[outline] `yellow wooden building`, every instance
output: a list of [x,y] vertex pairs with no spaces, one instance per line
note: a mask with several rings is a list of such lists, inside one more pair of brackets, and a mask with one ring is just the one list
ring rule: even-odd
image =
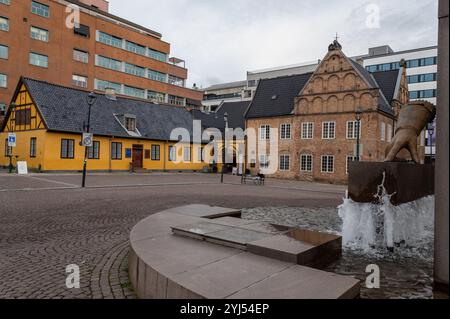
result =
[[[183,144],[178,142],[178,137],[171,138],[172,131],[177,128],[183,128],[192,138],[194,113],[189,110],[111,95],[98,94],[95,103],[91,108],[90,130],[94,135],[94,145],[88,148],[88,171],[129,171],[130,169],[146,171],[201,171],[212,164],[221,162],[205,143],[195,143],[191,140]],[[73,172],[82,170],[86,150],[80,143],[88,121],[89,104],[87,102],[89,92],[22,77],[15,92],[12,105],[8,111],[0,132],[0,166],[7,167],[11,158],[14,166],[17,161],[26,161],[30,170],[45,172]],[[15,147],[8,147],[8,133],[15,133],[17,141]]]

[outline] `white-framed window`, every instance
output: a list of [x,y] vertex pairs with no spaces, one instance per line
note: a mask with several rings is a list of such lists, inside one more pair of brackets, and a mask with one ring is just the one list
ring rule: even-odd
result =
[[388,143],[391,143],[392,142],[393,134],[393,126],[391,124],[387,124],[387,131],[386,135],[387,133],[386,139]]
[[148,56],[153,59],[163,62],[167,62],[167,54],[159,51],[154,50],[150,48],[148,48]]
[[165,101],[165,94],[163,93],[152,91],[148,90],[147,93],[147,99],[148,99],[154,102],[164,103]]
[[168,98],[169,104],[170,104],[178,106],[184,106],[185,104],[185,99],[181,97],[171,95],[170,94]]
[[346,174],[349,174],[350,163],[357,161],[357,157],[352,155],[348,155],[350,156],[347,156],[346,161]]
[[131,86],[124,85],[124,95],[126,95],[138,98],[145,99],[145,90],[140,88],[131,87]]
[[361,130],[361,122],[355,121],[348,121],[347,124],[347,139],[352,140],[356,140],[358,137],[361,138],[361,134],[360,136]]
[[126,130],[132,132],[136,132],[137,128],[136,123],[136,118],[137,117],[128,115],[127,117],[126,115],[124,119],[125,125]]
[[269,168],[269,156],[266,154],[261,154],[259,157],[260,167],[261,169],[265,169]]
[[321,159],[321,172],[324,173],[334,173],[334,156],[330,155],[323,155]]
[[283,139],[291,139],[292,136],[291,131],[291,124],[282,124],[280,128],[280,138]]
[[32,65],[45,68],[48,68],[48,56],[35,53],[30,53],[29,56],[29,63]]
[[164,73],[149,69],[148,70],[147,77],[152,80],[162,82],[167,82],[167,75]]
[[7,88],[7,75],[3,74],[0,74],[0,88]]
[[382,122],[381,121],[380,128],[381,141],[386,141],[386,123]]
[[81,50],[75,49],[73,51],[73,58],[74,60],[79,62],[86,63],[86,65],[89,61],[89,53]]
[[290,155],[281,155],[280,158],[280,171],[289,171],[290,169]]
[[122,71],[122,62],[118,60],[113,59],[102,56],[97,56],[96,63],[97,66],[100,66],[109,69],[117,71]]
[[300,170],[303,172],[312,172],[313,170],[313,155],[309,154],[302,154],[300,158]]
[[145,68],[138,66],[133,64],[125,63],[125,73],[126,73],[141,77],[145,77]]
[[313,139],[314,137],[314,123],[312,122],[304,122],[306,123],[302,123],[302,127],[301,138],[304,139]]
[[183,154],[184,158],[184,162],[191,162],[191,148],[190,146],[186,146],[185,148],[184,146]]
[[269,125],[262,125],[260,128],[260,140],[270,140],[270,134],[271,126]]
[[10,5],[10,0],[0,0],[0,4]]
[[5,17],[1,17],[0,15],[0,31],[9,31],[9,19]]
[[169,146],[169,161],[174,162],[176,161],[177,156],[176,151],[176,147],[174,146]]
[[335,139],[336,136],[335,131],[336,127],[336,123],[334,122],[323,122],[322,125],[322,139]]
[[49,18],[50,14],[50,11],[49,6],[43,4],[36,1],[32,1],[31,6],[31,12],[35,14],[39,15],[46,18]]
[[49,31],[47,30],[32,26],[30,28],[30,36],[31,38],[39,41],[48,42],[49,40]]
[[123,48],[122,47],[123,40],[122,39],[100,31],[98,33],[98,41],[105,44],[119,48]]
[[177,86],[184,87],[185,85],[185,80],[176,76],[172,75],[169,75],[168,79],[168,83]]
[[88,78],[84,76],[77,75],[73,74],[75,75],[72,75],[72,81],[73,85],[79,87],[83,88],[87,88],[88,86]]
[[145,55],[146,53],[146,47],[135,43],[130,41],[126,41],[125,48],[128,51],[141,55]]

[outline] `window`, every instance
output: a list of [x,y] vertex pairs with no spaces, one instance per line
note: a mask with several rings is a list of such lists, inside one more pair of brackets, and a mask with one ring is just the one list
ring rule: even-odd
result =
[[260,140],[270,140],[270,129],[271,129],[270,125],[262,125],[260,128]]
[[334,173],[334,156],[328,155],[324,155],[326,156],[322,156],[321,171],[323,173]]
[[347,139],[353,140],[359,138],[357,137],[361,137],[360,133],[361,129],[360,131],[361,122],[355,121],[348,121],[347,124]]
[[126,116],[125,119],[125,127],[128,131],[132,131],[132,132],[136,131],[136,118],[134,117]]
[[165,95],[166,94],[157,92],[151,91],[147,91],[147,99],[148,99],[154,102],[160,102],[164,103],[165,101]]
[[265,154],[261,154],[259,158],[260,166],[261,169],[268,169],[269,167],[269,156]]
[[48,68],[48,58],[47,56],[35,53],[30,53],[29,56],[29,63],[32,65],[45,68]]
[[184,87],[184,79],[171,75],[169,75],[169,78],[168,83],[176,86]]
[[383,122],[381,122],[380,125],[380,129],[381,141],[386,141],[386,124]]
[[5,156],[7,157],[12,156],[12,146],[11,148],[8,144],[8,139],[5,139]]
[[24,109],[20,110],[17,110],[13,113],[15,113],[15,125],[30,125],[31,123],[31,109]]
[[145,97],[145,91],[144,89],[136,88],[128,86],[124,86],[124,94],[130,96],[138,98],[140,98],[144,99]]
[[114,89],[116,93],[121,93],[121,84],[107,81],[100,80],[96,80],[95,83],[95,87],[97,90],[104,91],[108,88]]
[[39,15],[43,17],[49,18],[50,14],[50,11],[48,6],[35,1],[32,1],[31,8],[31,12],[35,14]]
[[99,66],[113,70],[117,71],[121,71],[122,69],[122,62],[118,60],[113,59],[101,56],[97,56],[97,61],[96,65]]
[[99,159],[100,157],[100,142],[98,141],[93,141],[93,142],[92,146],[87,148],[88,154],[88,159]]
[[73,85],[79,87],[83,88],[87,88],[88,86],[88,78],[84,76],[74,75],[72,77],[72,81]]
[[74,29],[74,34],[85,38],[89,38],[90,36],[90,27],[86,25],[80,24],[77,26],[79,27],[75,26]]
[[112,142],[111,145],[111,159],[114,160],[121,160],[122,158],[122,143],[114,142]]
[[302,127],[301,138],[304,139],[313,139],[314,135],[314,123],[310,122],[308,123],[302,123]]
[[31,38],[39,41],[48,42],[49,40],[49,31],[47,30],[31,26],[30,29],[30,36]]
[[430,90],[412,91],[410,91],[410,99],[418,99],[435,98],[437,95],[437,90],[433,89],[428,89]]
[[74,157],[74,150],[75,140],[69,139],[62,139],[61,142],[61,158],[64,159],[73,159]]
[[98,41],[108,45],[113,46],[118,48],[122,48],[122,39],[105,33],[100,31],[99,32]]
[[335,139],[335,122],[324,122],[323,124],[322,135],[322,139]]
[[6,111],[6,103],[4,103],[0,102],[0,115],[5,115]]
[[183,106],[185,105],[185,101],[184,98],[176,96],[170,95],[169,96],[169,104],[175,105],[178,106]]
[[288,155],[281,155],[280,158],[280,171],[289,171],[290,169],[290,156]]
[[350,168],[350,164],[353,162],[357,161],[357,157],[353,156],[347,156],[346,165],[346,174],[349,174]]
[[3,74],[0,74],[0,88],[7,88],[7,75]]
[[433,82],[437,81],[437,74],[435,73],[427,73],[429,74],[414,75],[408,76],[407,79],[409,84],[420,83],[429,82]]
[[281,139],[291,139],[291,124],[282,124],[280,130],[281,131],[280,133]]
[[167,60],[167,54],[149,48],[148,52],[148,56],[151,58],[164,62],[168,61]]
[[0,31],[9,31],[9,19],[5,17],[0,17]]
[[308,154],[304,154],[302,155],[301,156],[301,166],[300,168],[302,172],[312,172],[313,168],[313,156]]
[[125,49],[128,51],[136,53],[136,54],[145,55],[146,51],[146,47],[140,45],[129,41],[126,41]]
[[8,59],[8,46],[0,45],[0,59]]
[[127,63],[125,63],[125,71],[126,73],[141,77],[145,77],[145,68],[135,65]]
[[84,63],[88,63],[89,61],[89,55],[87,52],[75,49],[73,51],[73,59],[76,61]]
[[154,161],[160,161],[160,145],[152,145],[151,152],[151,160]]
[[392,142],[393,134],[393,126],[390,124],[388,124],[387,127],[387,142],[390,143]]
[[149,79],[161,82],[167,82],[167,77],[165,73],[158,72],[150,69],[148,71],[148,77]]
[[184,162],[190,162],[191,160],[191,148],[189,147],[184,147],[183,156],[184,154]]
[[0,2],[1,4],[10,5],[10,0],[0,0]]
[[173,162],[176,161],[176,147],[174,146],[169,146],[169,161]]

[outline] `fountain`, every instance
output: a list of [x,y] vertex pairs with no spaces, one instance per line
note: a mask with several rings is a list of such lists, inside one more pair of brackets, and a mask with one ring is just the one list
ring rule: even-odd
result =
[[380,163],[354,162],[350,165],[349,182],[349,196],[339,208],[339,214],[343,221],[343,227],[342,232],[344,245],[367,251],[371,249],[387,249],[392,251],[403,246],[412,246],[420,241],[423,236],[427,236],[426,229],[433,225],[434,199],[434,166],[421,164],[417,148],[417,141],[420,134],[427,124],[433,121],[436,113],[435,106],[429,102],[417,101],[403,106],[399,114],[398,125],[394,139],[388,146],[386,150],[386,162]]

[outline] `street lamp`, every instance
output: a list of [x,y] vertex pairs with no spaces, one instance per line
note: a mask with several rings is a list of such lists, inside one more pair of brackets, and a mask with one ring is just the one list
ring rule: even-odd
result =
[[355,117],[357,122],[357,136],[356,155],[356,162],[359,162],[360,160],[360,145],[361,127],[362,109],[360,108],[358,108],[355,113]]
[[434,128],[434,124],[432,123],[431,122],[428,126],[429,143],[430,149],[430,164],[433,164],[433,156],[434,158],[433,151],[433,144]]
[[223,143],[222,162],[221,179],[221,183],[225,182],[224,181],[225,162],[226,160],[226,136],[228,128],[228,116],[229,116],[227,112],[225,112],[224,115],[225,129],[223,139]]
[[[8,152],[7,157],[9,157],[9,173],[11,174],[13,170],[12,157],[13,159],[12,149],[13,148],[8,146],[10,145],[7,145],[8,149]],[[12,102],[9,107],[10,113],[15,111],[15,110],[17,106],[15,102]]]
[[[86,129],[86,133],[90,133],[90,129],[91,109],[92,107],[95,103],[97,99],[96,93],[92,92],[88,94],[87,99],[88,107],[89,105],[88,112],[88,120]],[[85,149],[85,153],[83,167],[82,184],[82,188],[85,188],[86,178],[87,161],[88,153],[88,148],[86,145]]]

